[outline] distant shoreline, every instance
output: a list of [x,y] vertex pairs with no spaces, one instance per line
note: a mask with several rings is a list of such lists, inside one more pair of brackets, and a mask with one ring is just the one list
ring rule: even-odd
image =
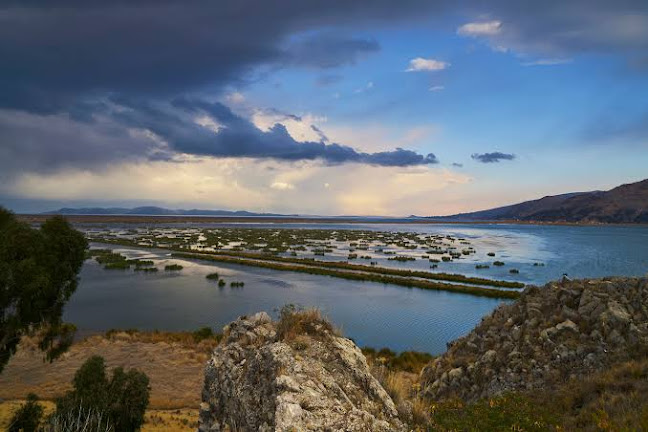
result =
[[[72,223],[95,223],[99,224],[106,223],[124,223],[129,224],[150,223],[154,224],[165,223],[262,223],[279,224],[393,224],[404,225],[408,224],[427,225],[503,225],[507,224],[520,225],[565,226],[582,226],[586,227],[599,226],[622,226],[635,227],[648,226],[648,224],[636,223],[564,222],[531,221],[509,220],[483,221],[453,221],[432,219],[414,218],[348,217],[291,217],[259,216],[229,216],[157,215],[62,215]],[[28,223],[41,223],[56,214],[16,214],[17,218]]]

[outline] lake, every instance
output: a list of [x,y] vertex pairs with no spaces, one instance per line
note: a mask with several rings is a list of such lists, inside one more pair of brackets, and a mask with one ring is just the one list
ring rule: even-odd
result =
[[[237,317],[263,310],[275,315],[278,308],[289,303],[320,308],[360,346],[388,347],[394,350],[418,350],[437,354],[444,351],[448,342],[466,333],[503,301],[452,293],[420,290],[388,285],[229,264],[170,259],[167,251],[113,246],[115,250],[131,258],[153,259],[158,267],[177,262],[185,267],[182,271],[144,274],[131,271],[105,270],[95,262],[88,260],[81,271],[79,288],[66,307],[64,320],[75,323],[81,331],[100,331],[112,328],[128,328],[174,330],[193,330],[202,326],[210,326],[217,330]],[[195,223],[170,226],[174,229],[235,227],[347,230],[363,230],[445,235],[466,239],[477,252],[467,257],[440,264],[438,271],[522,282],[528,284],[543,284],[566,273],[571,277],[599,277],[611,275],[642,276],[648,272],[648,227],[608,226],[557,226],[494,224],[490,225],[356,224],[315,225],[311,224],[243,224],[209,225]],[[476,264],[493,262],[488,253],[493,253],[507,265],[483,270],[474,269]],[[428,261],[419,260],[411,262],[388,264],[405,268],[429,270]],[[205,274],[217,271],[229,284],[221,288],[205,278]],[[244,281],[245,287],[230,288],[229,281]],[[134,225],[110,226],[111,230],[132,229]],[[509,274],[511,268],[519,270],[520,274]]]

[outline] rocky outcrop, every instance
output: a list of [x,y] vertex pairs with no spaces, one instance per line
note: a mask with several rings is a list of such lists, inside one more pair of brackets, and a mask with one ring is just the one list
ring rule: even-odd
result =
[[452,343],[446,353],[433,361],[421,372],[422,390],[427,397],[439,400],[457,397],[469,401],[511,390],[549,389],[556,386],[570,378],[581,377],[604,368],[613,362],[625,360],[648,349],[648,278],[610,278],[606,279],[566,281],[547,284],[543,287],[528,287],[515,303],[501,306],[485,319],[468,335]]
[[403,427],[391,398],[371,374],[365,358],[352,341],[335,334],[327,323],[312,322],[309,332],[288,337],[281,335],[277,322],[273,322],[266,313],[262,312],[250,317],[239,318],[224,329],[224,339],[214,352],[206,367],[200,417],[199,432],[221,431],[401,431]]

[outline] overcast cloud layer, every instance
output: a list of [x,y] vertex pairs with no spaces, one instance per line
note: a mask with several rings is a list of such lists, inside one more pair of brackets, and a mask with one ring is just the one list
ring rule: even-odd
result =
[[[414,23],[426,25],[519,59],[522,66],[564,65],[581,55],[621,55],[628,70],[648,75],[648,3],[644,0],[463,1],[459,3],[447,0],[286,0],[275,2],[260,0],[169,0],[111,1],[65,0],[56,2],[32,0],[0,2],[0,178],[6,181],[26,173],[52,173],[68,169],[102,169],[121,162],[149,162],[190,163],[191,157],[256,159],[288,162],[313,161],[329,166],[347,163],[386,167],[424,167],[440,164],[436,155],[415,146],[393,145],[389,149],[368,151],[372,144],[360,146],[328,140],[327,125],[309,125],[315,139],[296,139],[281,122],[262,130],[251,119],[250,110],[237,110],[225,97],[230,88],[244,88],[281,70],[312,70],[312,82],[323,91],[343,81],[345,70],[379,55],[384,48],[374,33]],[[443,95],[449,87],[434,81],[436,75],[458,71],[462,64],[422,51],[394,69],[429,81],[421,93]],[[489,152],[491,147],[465,153],[465,159],[486,163],[508,160],[520,163],[507,147],[504,152]],[[368,76],[358,94],[377,90]]]

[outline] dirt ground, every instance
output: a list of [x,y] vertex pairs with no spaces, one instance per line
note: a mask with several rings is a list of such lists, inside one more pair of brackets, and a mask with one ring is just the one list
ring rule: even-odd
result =
[[92,355],[99,355],[104,358],[109,369],[120,366],[126,369],[135,368],[147,374],[150,380],[151,390],[150,409],[162,409],[199,408],[203,378],[203,371],[211,347],[204,343],[193,346],[173,341],[169,342],[162,336],[152,338],[150,334],[139,334],[117,333],[110,336],[92,336],[75,344],[59,359],[51,363],[44,362],[42,353],[37,348],[33,341],[25,340],[0,376],[0,400],[22,400],[32,391],[42,399],[53,399],[68,390],[76,370]]

